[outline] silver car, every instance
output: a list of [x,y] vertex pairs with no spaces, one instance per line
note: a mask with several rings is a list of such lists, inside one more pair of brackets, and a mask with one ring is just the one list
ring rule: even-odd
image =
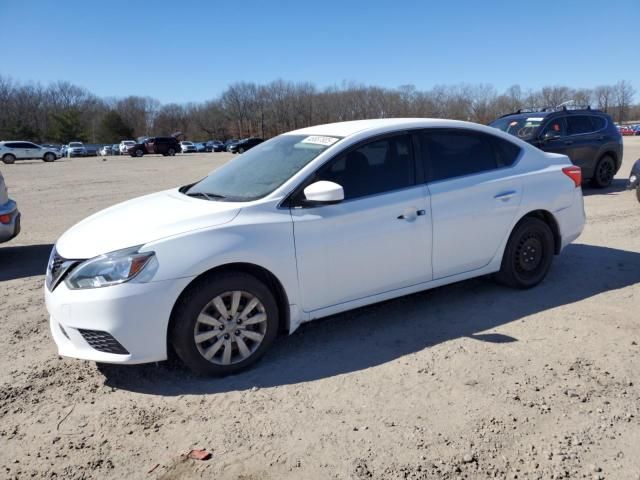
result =
[[12,200],[8,197],[8,192],[2,175],[0,171],[0,243],[8,241],[17,236],[20,231],[20,213],[18,210],[16,202]]

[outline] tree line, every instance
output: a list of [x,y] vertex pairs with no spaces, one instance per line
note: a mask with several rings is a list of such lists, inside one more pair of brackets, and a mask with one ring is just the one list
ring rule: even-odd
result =
[[132,96],[121,98],[100,98],[84,88],[62,81],[46,85],[17,82],[8,77],[0,76],[0,140],[14,139],[61,143],[77,140],[94,143],[116,143],[123,139],[182,132],[186,138],[198,140],[237,138],[252,136],[267,138],[295,129],[317,124],[369,118],[412,117],[448,118],[487,123],[499,116],[522,108],[553,106],[572,101],[580,105],[589,105],[607,112],[618,122],[640,120],[640,104],[634,104],[635,90],[630,82],[624,80],[590,89],[561,86],[547,86],[538,90],[524,89],[515,84],[501,93],[489,84],[440,85],[427,90],[420,90],[411,84],[395,88],[384,88],[351,83],[320,89],[312,83],[278,80],[262,85],[250,82],[232,83],[219,97],[204,102],[183,104],[173,103],[163,104],[152,97]]

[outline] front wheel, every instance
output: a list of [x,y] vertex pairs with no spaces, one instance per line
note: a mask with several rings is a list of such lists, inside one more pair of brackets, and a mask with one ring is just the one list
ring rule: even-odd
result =
[[142,157],[144,153],[142,150],[143,149],[136,149],[135,152],[135,156],[138,157]]
[[252,365],[264,354],[275,338],[278,330],[279,316],[277,304],[269,288],[253,276],[243,273],[224,273],[209,277],[190,289],[181,299],[174,312],[169,340],[182,361],[194,372],[205,375],[222,376],[238,372]]
[[175,149],[171,148],[169,148],[167,152],[169,156],[174,156],[176,153]]
[[497,281],[512,288],[527,289],[535,286],[541,282],[547,274],[552,263],[554,252],[554,241],[553,234],[549,226],[542,220],[532,217],[526,217],[517,224],[511,234],[504,252],[500,271],[495,276]]
[[238,153],[241,154],[245,152],[244,147],[243,149],[242,147],[238,149]]
[[45,162],[52,162],[56,160],[56,158],[55,154],[49,152],[44,155],[43,160]]
[[615,163],[612,157],[608,155],[604,155],[598,162],[595,169],[594,174],[592,181],[593,186],[600,188],[605,188],[609,186],[612,182],[615,174]]

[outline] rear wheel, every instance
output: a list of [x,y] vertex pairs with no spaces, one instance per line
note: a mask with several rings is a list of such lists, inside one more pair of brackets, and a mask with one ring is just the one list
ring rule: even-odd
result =
[[242,147],[238,149],[238,153],[241,154],[245,152],[244,147],[243,149]]
[[174,156],[176,152],[175,149],[171,148],[169,148],[167,152],[168,155],[170,156]]
[[13,154],[7,154],[2,157],[2,159],[3,163],[8,164],[12,164],[15,162],[16,158]]
[[45,154],[43,158],[43,161],[48,162],[52,162],[56,160],[56,156],[52,153],[49,152]]
[[600,188],[605,188],[609,186],[612,182],[615,174],[615,163],[613,158],[608,155],[604,155],[598,162],[595,169],[594,174],[592,181],[593,186]]
[[495,276],[496,280],[503,284],[514,288],[525,289],[533,287],[540,283],[549,271],[554,256],[554,241],[553,234],[549,226],[542,220],[532,217],[524,217],[516,226],[512,232],[504,252],[500,271]]
[[135,152],[135,156],[137,157],[141,157],[145,154],[144,153],[142,149],[136,149]]
[[231,272],[212,276],[193,287],[182,297],[174,312],[169,340],[180,358],[191,370],[206,375],[223,376],[243,370],[257,361],[265,352],[274,340],[278,330],[279,316],[278,307],[273,295],[267,286],[251,275]]

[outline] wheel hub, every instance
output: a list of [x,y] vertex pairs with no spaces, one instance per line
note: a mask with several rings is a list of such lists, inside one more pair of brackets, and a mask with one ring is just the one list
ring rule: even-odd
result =
[[517,265],[521,271],[527,272],[531,272],[537,269],[541,262],[543,257],[542,243],[538,237],[530,236],[523,239],[519,246],[517,254]]

